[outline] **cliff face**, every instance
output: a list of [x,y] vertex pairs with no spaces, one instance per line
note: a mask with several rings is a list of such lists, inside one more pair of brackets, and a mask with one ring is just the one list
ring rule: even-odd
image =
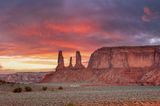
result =
[[81,62],[81,57],[80,52],[77,52],[76,59],[76,65],[72,68],[64,68],[50,74],[44,78],[43,82],[85,82],[98,83],[102,83],[114,85],[143,85],[160,85],[160,78],[159,80],[160,74],[160,46],[144,46],[142,47],[106,47],[96,50],[91,56],[87,68],[84,67]]
[[103,48],[99,49],[92,54],[89,63],[88,68],[93,69],[100,69],[117,68],[143,68],[159,66],[160,55],[159,48],[158,46],[155,46],[151,47],[123,47],[107,48]]

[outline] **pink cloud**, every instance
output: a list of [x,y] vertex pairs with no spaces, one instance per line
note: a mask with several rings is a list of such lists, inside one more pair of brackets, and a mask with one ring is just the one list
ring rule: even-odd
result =
[[142,20],[146,22],[150,22],[151,20],[155,20],[160,19],[160,13],[157,12],[152,10],[152,9],[148,7],[144,7],[144,15],[142,16]]

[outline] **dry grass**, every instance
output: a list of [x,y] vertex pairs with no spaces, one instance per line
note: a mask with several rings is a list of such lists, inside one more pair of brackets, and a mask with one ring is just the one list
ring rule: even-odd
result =
[[140,101],[138,102],[130,102],[116,103],[111,103],[113,102],[109,103],[90,103],[86,104],[88,103],[84,104],[80,104],[76,106],[160,106],[160,102],[146,102]]
[[[116,105],[123,106],[130,106],[138,104],[137,106],[149,106],[145,104],[149,104],[151,106],[158,106],[160,102],[160,87],[138,86],[129,86],[125,87],[121,86],[117,87],[109,87],[103,86],[99,87],[95,86],[81,87],[82,86],[76,87],[69,87],[71,86],[65,84],[60,85],[52,84],[15,84],[11,86],[10,84],[0,85],[0,102],[2,106],[65,106],[69,104],[70,103],[74,104],[76,106],[118,106]],[[31,87],[33,91],[31,92],[13,93],[12,92],[13,88],[20,87],[24,89],[25,85]],[[42,91],[42,86],[46,86],[48,88],[46,92]],[[58,87],[61,86],[65,89],[59,91]],[[140,102],[140,101],[144,101],[145,102]],[[157,104],[155,105],[152,104]]]

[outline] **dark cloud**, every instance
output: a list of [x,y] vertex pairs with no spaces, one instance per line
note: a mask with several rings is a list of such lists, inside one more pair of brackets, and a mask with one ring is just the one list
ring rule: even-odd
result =
[[159,40],[152,40],[155,39],[159,39],[160,35],[159,36],[160,30],[159,31],[160,23],[160,0],[96,0],[33,0],[4,0],[0,0],[0,45],[1,55],[11,55],[30,54],[54,52],[60,49],[67,51],[80,50],[89,51],[97,48],[103,46],[131,45],[139,45],[160,44]]

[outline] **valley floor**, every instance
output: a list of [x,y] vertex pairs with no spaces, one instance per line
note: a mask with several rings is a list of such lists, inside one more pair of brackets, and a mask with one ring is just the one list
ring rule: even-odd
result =
[[[31,86],[33,90],[32,92],[13,93],[12,90],[15,86],[19,86],[23,88],[23,87],[27,85],[0,85],[0,106],[160,106],[160,86],[155,87],[149,86],[116,86],[112,87],[108,86],[82,86],[75,84],[30,84],[26,86]],[[42,91],[40,87],[47,86],[49,90],[45,91]],[[62,90],[58,90],[59,85],[60,86],[64,87],[63,88]]]

